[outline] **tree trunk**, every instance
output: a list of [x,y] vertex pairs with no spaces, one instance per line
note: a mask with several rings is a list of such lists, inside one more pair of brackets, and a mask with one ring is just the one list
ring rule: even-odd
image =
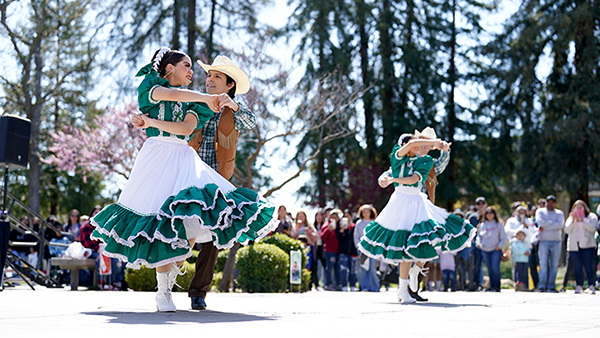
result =
[[181,2],[183,0],[174,0],[173,7],[173,33],[172,37],[171,48],[178,51],[181,47],[180,42],[181,20],[180,10],[182,9]]
[[[368,53],[369,41],[369,36],[366,30],[366,6],[363,0],[359,0],[357,4],[357,11],[360,16],[358,21],[360,40],[360,55],[362,80],[364,88],[369,87],[372,83],[372,71],[369,66],[369,57]],[[371,163],[375,160],[375,140],[374,123],[373,100],[373,94],[371,88],[365,92],[363,99],[363,104],[365,119],[365,136],[367,147],[368,162]]]
[[[452,7],[452,25],[451,48],[450,59],[449,74],[450,90],[448,102],[448,117],[447,121],[448,125],[448,142],[453,143],[454,141],[456,117],[455,104],[456,69],[455,64],[456,40],[456,0],[453,0]],[[455,165],[454,156],[451,156],[448,164],[447,171],[448,179],[451,185],[455,185]],[[454,200],[448,199],[446,206],[447,210],[453,210]]]
[[216,24],[215,21],[216,20],[215,16],[217,3],[216,0],[212,0],[210,23],[208,30],[208,34],[206,46],[207,55],[209,59],[208,62],[212,62],[215,56],[214,57],[215,52],[214,43],[214,29]]
[[[42,100],[43,102],[42,91],[43,60],[41,54],[41,39],[37,39],[36,44],[32,46],[32,52],[35,64],[34,88],[35,104],[31,104],[31,116],[29,116],[31,123],[30,150],[29,163],[30,161],[29,178],[29,207],[34,211],[39,214],[40,210],[40,186],[41,166],[39,158],[39,145],[41,118]],[[46,8],[43,8],[42,10],[45,15]],[[42,32],[38,31],[38,34],[43,34]]]
[[233,278],[233,274],[235,267],[235,260],[236,254],[239,249],[242,246],[236,241],[233,246],[230,250],[227,258],[223,272],[223,277],[219,284],[218,290],[221,292],[229,292],[232,282]]
[[188,55],[192,58],[196,57],[195,43],[196,37],[196,0],[188,0],[188,18],[187,22],[188,34],[187,51]]
[[384,153],[389,151],[398,136],[393,131],[394,99],[395,95],[394,91],[394,87],[396,83],[395,71],[392,59],[393,50],[392,45],[392,37],[390,33],[391,27],[391,22],[393,17],[389,0],[383,0],[382,7],[378,28],[380,37],[380,57],[382,64],[382,93],[381,97],[382,103],[382,110],[381,114],[383,122],[383,141],[382,145]]

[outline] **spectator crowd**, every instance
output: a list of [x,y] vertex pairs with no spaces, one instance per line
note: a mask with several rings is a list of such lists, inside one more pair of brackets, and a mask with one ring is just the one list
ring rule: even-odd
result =
[[[515,291],[564,292],[569,286],[569,281],[574,279],[575,293],[594,294],[599,283],[597,271],[599,254],[600,228],[598,217],[583,200],[577,200],[571,207],[568,215],[557,208],[556,196],[550,195],[537,201],[537,205],[518,201],[511,204],[511,216],[504,221],[499,216],[495,206],[489,206],[485,197],[480,197],[466,210],[456,209],[453,213],[468,220],[477,230],[477,235],[469,246],[455,254],[440,251],[438,259],[428,262],[429,272],[421,284],[421,291],[478,291],[501,292],[501,262],[509,261]],[[276,233],[282,233],[299,240],[310,250],[307,268],[311,271],[311,286],[317,290],[340,291],[376,291],[398,281],[397,268],[368,257],[357,251],[357,245],[367,225],[377,217],[377,210],[371,205],[362,205],[356,212],[330,207],[319,210],[311,217],[301,210],[293,217],[282,204],[278,209]],[[50,243],[41,257],[43,270],[51,270],[47,259],[64,255],[68,245],[77,242],[91,251],[89,258],[98,260],[98,269],[105,268],[107,261],[111,269],[101,277],[100,288],[116,290],[126,289],[124,278],[124,264],[116,258],[103,258],[101,243],[89,239],[94,227],[88,220],[102,209],[96,205],[87,216],[74,209],[70,212],[67,222],[62,223],[53,215],[46,220],[58,230],[46,229],[42,235]],[[35,267],[38,263],[38,246],[13,246],[10,251]],[[12,243],[37,242],[35,237],[13,229],[10,236]],[[30,220],[26,215],[20,221],[35,231],[41,231],[39,219]],[[557,287],[556,281],[562,253],[566,266],[562,284]],[[80,271],[81,285],[91,284],[90,271]],[[64,278],[69,276],[62,271],[54,271]]]
[[[439,258],[427,263],[429,272],[420,287],[422,291],[477,291],[500,292],[502,287],[501,278],[501,261],[510,266],[512,282],[506,283],[505,288],[514,287],[515,291],[529,291],[554,293],[566,291],[570,280],[575,280],[574,293],[594,294],[600,282],[597,275],[599,254],[600,226],[597,216],[584,201],[578,200],[572,205],[567,215],[557,207],[557,199],[553,194],[538,200],[536,206],[531,202],[516,201],[511,204],[510,216],[505,221],[499,216],[497,208],[488,204],[485,197],[478,197],[468,210],[455,209],[454,214],[467,220],[477,228],[477,234],[470,246],[455,254],[439,251]],[[356,249],[366,225],[377,217],[377,210],[371,205],[363,205],[355,212],[329,207],[317,211],[310,222],[305,211],[299,211],[294,218],[283,205],[278,208],[278,227],[276,231],[300,240],[309,248],[309,262],[306,268],[312,272],[311,286],[317,290],[340,291],[377,291],[398,281],[397,268],[365,256]],[[556,282],[561,254],[566,265],[562,284],[557,287]]]

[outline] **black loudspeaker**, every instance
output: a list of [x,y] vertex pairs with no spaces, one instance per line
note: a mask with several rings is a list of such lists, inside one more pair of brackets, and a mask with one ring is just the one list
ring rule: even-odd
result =
[[5,167],[9,169],[26,169],[28,164],[31,123],[28,119],[13,115],[2,115],[0,118],[0,167]]

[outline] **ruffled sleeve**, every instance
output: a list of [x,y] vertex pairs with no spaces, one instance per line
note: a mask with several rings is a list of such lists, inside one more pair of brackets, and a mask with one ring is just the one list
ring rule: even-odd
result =
[[169,87],[169,82],[166,80],[152,74],[152,73],[148,73],[138,88],[138,98],[139,108],[142,112],[146,112],[146,110],[155,106],[161,102],[152,99],[152,93],[154,89],[160,86],[167,88]]
[[209,120],[214,116],[214,112],[208,108],[208,106],[204,103],[198,103],[194,102],[190,103],[186,111],[186,114],[194,114],[198,121],[196,129],[199,129],[203,127],[205,123]]
[[419,175],[420,179],[422,182],[426,181],[428,175],[434,164],[434,161],[432,157],[428,155],[425,155],[425,156],[415,159],[413,167],[413,172]]

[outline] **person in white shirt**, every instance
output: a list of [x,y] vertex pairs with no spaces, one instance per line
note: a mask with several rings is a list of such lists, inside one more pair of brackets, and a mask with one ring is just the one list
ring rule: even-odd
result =
[[582,270],[585,269],[588,282],[588,288],[585,292],[595,294],[596,269],[593,265],[596,248],[595,234],[598,229],[598,217],[592,213],[586,203],[581,200],[576,200],[571,210],[571,212],[566,222],[565,231],[568,234],[567,249],[570,253],[573,264],[575,278],[577,286],[575,291],[576,295],[582,292],[583,281]]

